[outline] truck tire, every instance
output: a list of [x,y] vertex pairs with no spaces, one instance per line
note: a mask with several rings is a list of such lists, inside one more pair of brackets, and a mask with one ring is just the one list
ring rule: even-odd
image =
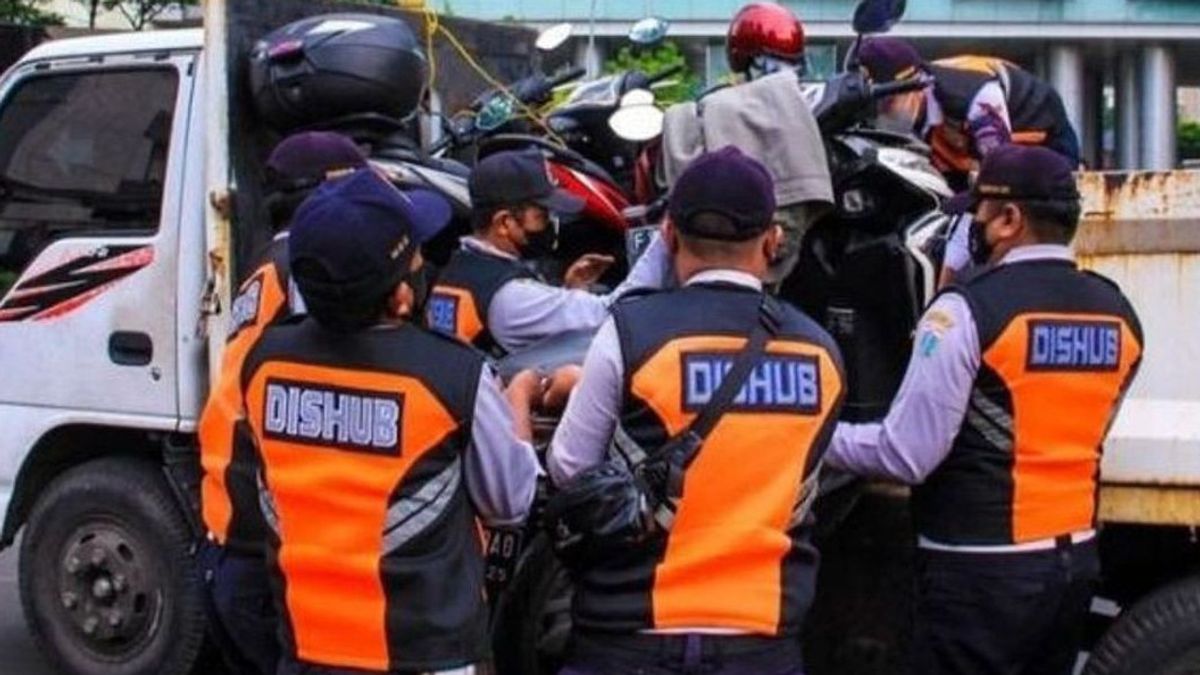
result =
[[22,605],[32,637],[60,672],[76,675],[185,675],[191,670],[203,642],[205,631],[201,584],[193,561],[191,533],[161,470],[153,464],[122,456],[91,461],[62,473],[38,498],[22,541],[19,569]]
[[555,675],[564,663],[571,627],[570,610],[573,588],[566,570],[555,555],[545,534],[538,534],[530,543],[511,585],[502,596],[497,610],[493,634],[493,646],[497,675]]
[[1200,577],[1192,577],[1172,584],[1150,594],[1122,613],[1094,649],[1084,671],[1085,675],[1185,675],[1200,671]]

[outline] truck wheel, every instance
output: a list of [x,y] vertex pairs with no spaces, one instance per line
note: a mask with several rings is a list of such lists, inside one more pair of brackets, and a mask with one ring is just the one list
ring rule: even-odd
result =
[[29,629],[38,645],[60,671],[77,675],[184,675],[190,671],[204,639],[205,625],[200,583],[191,553],[192,536],[162,473],[153,464],[127,458],[101,458],[70,469],[52,483],[37,500],[23,538],[20,561],[20,593]]
[[540,534],[530,542],[528,551],[510,586],[503,595],[497,611],[493,642],[497,674],[502,675],[554,675],[562,668],[571,629],[570,611],[573,588],[566,570],[554,554],[548,539]]
[[1172,584],[1150,594],[1121,614],[1093,651],[1084,671],[1085,675],[1185,675],[1200,671],[1200,577],[1193,577]]

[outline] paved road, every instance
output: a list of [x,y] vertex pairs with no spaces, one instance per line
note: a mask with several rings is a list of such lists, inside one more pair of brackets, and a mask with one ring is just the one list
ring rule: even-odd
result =
[[54,672],[42,657],[30,638],[24,622],[17,586],[17,545],[0,553],[0,664],[0,671],[6,675],[53,675]]

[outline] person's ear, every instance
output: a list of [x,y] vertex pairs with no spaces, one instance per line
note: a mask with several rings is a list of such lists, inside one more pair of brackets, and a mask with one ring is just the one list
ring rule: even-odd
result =
[[667,248],[668,252],[672,255],[678,255],[680,246],[677,227],[669,215],[665,220],[663,225],[662,232],[663,241]]
[[1024,215],[1019,206],[1010,202],[1005,204],[995,220],[996,224],[996,234],[998,239],[1004,241],[1018,238],[1023,230],[1025,224],[1024,219]]
[[772,262],[776,260],[782,245],[784,234],[783,228],[777,223],[771,226],[763,240],[763,252],[768,262]]
[[413,290],[406,281],[397,284],[388,297],[387,307],[389,318],[398,319],[406,319],[412,316],[415,299],[415,294]]

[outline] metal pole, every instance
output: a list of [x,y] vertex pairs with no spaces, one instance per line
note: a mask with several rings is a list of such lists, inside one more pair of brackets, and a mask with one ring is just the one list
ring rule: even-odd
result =
[[590,4],[589,19],[589,28],[586,69],[588,78],[592,79],[596,77],[599,69],[597,64],[595,40],[596,20],[596,12],[597,0],[591,0]]

